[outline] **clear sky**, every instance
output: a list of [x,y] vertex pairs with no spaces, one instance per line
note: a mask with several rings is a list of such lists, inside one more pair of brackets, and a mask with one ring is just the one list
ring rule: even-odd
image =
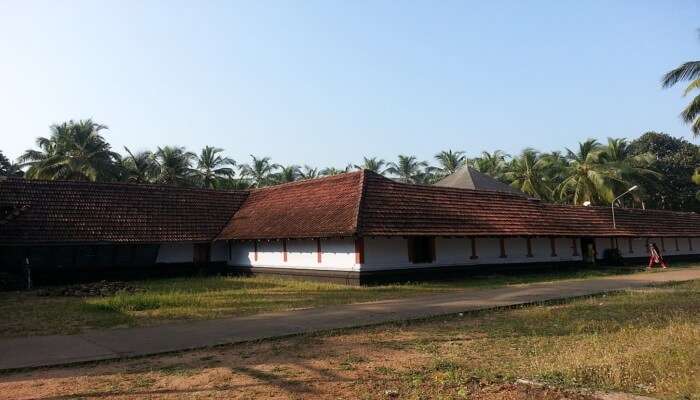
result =
[[397,153],[414,154],[426,160],[442,149],[461,149],[474,156],[482,150],[502,149],[512,153],[529,146],[545,151],[574,146],[586,137],[635,137],[649,129],[692,138],[678,116],[685,102],[678,90],[662,90],[658,82],[665,71],[700,55],[700,4],[695,1],[336,1],[330,0],[252,1],[16,1],[0,0],[0,149],[13,158],[34,144],[35,137],[48,134],[50,124],[70,119],[91,118],[110,127],[105,136],[119,152],[125,144],[133,150],[152,149],[159,145],[181,145],[197,151],[204,145],[222,146],[234,159],[245,162],[249,153],[270,156],[277,162],[341,167],[366,155],[394,159]]

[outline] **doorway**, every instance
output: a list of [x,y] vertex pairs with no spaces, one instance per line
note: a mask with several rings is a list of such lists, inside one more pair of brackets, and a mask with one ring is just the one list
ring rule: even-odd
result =
[[597,252],[594,238],[586,237],[581,239],[581,251],[582,257],[584,262],[591,263],[596,263],[596,256]]
[[193,259],[193,263],[198,266],[205,266],[209,263],[210,259],[210,246],[207,242],[202,244],[195,244],[194,246]]

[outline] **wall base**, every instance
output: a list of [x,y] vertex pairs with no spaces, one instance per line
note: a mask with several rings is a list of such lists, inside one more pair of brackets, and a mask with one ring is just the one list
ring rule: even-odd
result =
[[307,280],[332,283],[351,285],[361,285],[360,272],[354,271],[337,271],[329,270],[307,269],[280,268],[268,267],[247,267],[235,266],[230,268],[229,272],[237,275],[252,276],[261,276],[282,277],[292,279]]
[[554,271],[566,268],[586,268],[591,266],[580,261],[564,261],[554,263],[550,262],[507,264],[492,264],[457,266],[443,266],[370,271],[332,271],[326,270],[258,267],[246,267],[232,266],[229,273],[252,276],[270,276],[353,285],[370,285],[374,284],[457,279],[472,276],[488,274],[516,274],[521,273]]

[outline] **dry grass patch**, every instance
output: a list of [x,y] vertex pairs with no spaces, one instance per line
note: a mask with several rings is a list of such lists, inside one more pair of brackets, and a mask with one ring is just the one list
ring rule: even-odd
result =
[[[0,392],[8,399],[54,399],[73,398],[96,399],[178,399],[185,398],[240,399],[261,398],[284,399],[482,399],[591,400],[593,396],[580,392],[581,388],[634,392],[668,399],[699,400],[700,394],[700,281],[578,300],[566,304],[477,313],[413,323],[392,325],[222,347],[216,349],[81,367],[44,370],[0,376]],[[546,382],[564,389],[544,389],[520,387],[512,384],[517,377]]]
[[262,277],[238,277],[226,276],[159,279],[133,282],[129,284],[144,291],[136,293],[120,293],[104,297],[88,298],[54,297],[41,297],[35,292],[0,292],[0,337],[54,334],[73,334],[87,329],[151,325],[176,320],[210,319],[300,308],[343,304],[439,293],[467,288],[489,287],[566,279],[583,279],[633,271],[614,269],[589,269],[582,270],[571,269],[546,272],[480,276],[448,281],[398,284],[361,287]]

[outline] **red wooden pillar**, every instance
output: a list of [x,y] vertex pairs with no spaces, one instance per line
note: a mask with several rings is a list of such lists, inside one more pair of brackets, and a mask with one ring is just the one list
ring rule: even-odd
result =
[[287,239],[282,239],[283,255],[283,261],[286,262],[288,261],[287,242]]
[[579,255],[577,242],[576,238],[572,238],[572,254],[573,256],[577,256]]
[[506,258],[507,256],[505,246],[505,239],[501,237],[500,239],[499,237],[500,251],[500,258]]
[[322,263],[322,254],[321,243],[321,239],[319,238],[316,239],[317,251],[317,263]]
[[254,261],[258,261],[258,241],[256,240],[253,241],[254,247]]
[[364,245],[364,239],[361,237],[359,237],[355,239],[355,263],[358,264],[362,264],[365,262]]
[[527,236],[526,241],[527,253],[527,257],[533,257],[532,249],[532,245],[531,238]]
[[470,238],[471,246],[471,254],[470,259],[476,259],[478,258],[476,246],[476,238],[472,237]]
[[557,257],[556,246],[556,239],[555,237],[551,237],[550,240],[550,244],[551,254],[550,252],[551,257]]

